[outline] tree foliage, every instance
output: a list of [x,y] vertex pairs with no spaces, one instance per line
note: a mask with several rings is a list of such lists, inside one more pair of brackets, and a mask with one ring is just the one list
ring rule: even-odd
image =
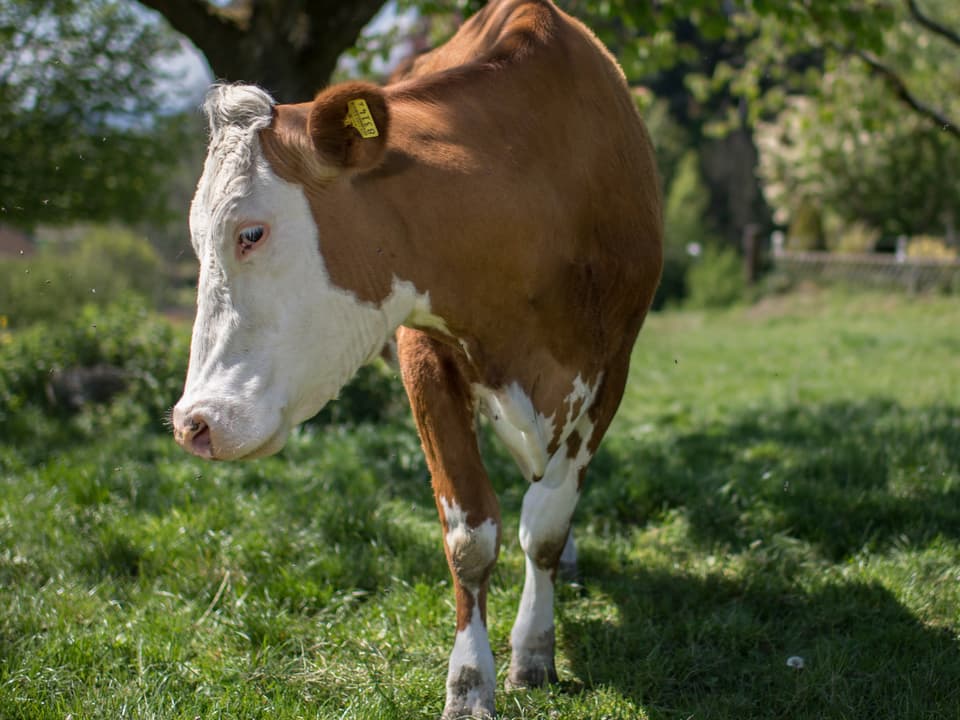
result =
[[[568,0],[566,6],[590,19],[608,44],[616,48],[629,77],[638,78],[678,73],[698,102],[708,107],[723,96],[739,100],[726,104],[728,125],[714,125],[716,131],[745,120],[752,122],[780,109],[786,94],[815,91],[822,70],[849,58],[856,59],[873,75],[883,80],[892,100],[960,138],[960,108],[937,88],[953,87],[954,98],[960,60],[959,8],[953,0],[764,0],[678,0],[668,3],[636,3],[631,0]],[[919,67],[910,56],[914,46],[935,48],[943,63],[935,67]]]
[[916,115],[888,102],[878,80],[863,76],[862,69],[847,64],[824,76],[819,97],[793,97],[775,123],[761,123],[757,135],[761,158],[760,168],[767,198],[784,224],[800,209],[800,200],[812,201],[847,225],[859,219],[889,235],[942,232],[949,220],[946,216],[960,207],[960,144]]
[[[940,233],[954,225],[960,202],[960,146],[955,135],[933,118],[891,95],[889,75],[877,72],[862,56],[881,62],[875,52],[859,48],[856,53],[825,58],[816,83],[805,95],[796,94],[786,98],[783,109],[773,121],[759,123],[757,135],[766,195],[781,222],[787,222],[801,201],[812,201],[826,213],[825,221],[836,220],[842,226],[861,221],[889,236],[929,232]],[[906,6],[895,9],[894,19],[880,40],[884,56],[883,62],[920,104],[932,107],[935,100],[941,114],[960,115],[960,51],[935,33],[921,31]],[[960,25],[960,6],[938,0],[926,0],[929,7],[956,25]]]
[[[362,28],[385,3],[381,0],[234,0],[139,0],[19,0],[0,4],[0,220],[23,225],[77,218],[138,220],[160,214],[167,203],[161,185],[184,132],[180,120],[157,113],[157,60],[176,47],[175,34],[143,8],[154,9],[202,50],[219,78],[263,84],[281,101],[304,100],[329,80],[339,56],[355,43]],[[744,222],[756,222],[758,189],[750,171],[736,180],[713,160],[732,155],[731,146],[708,147],[712,137],[735,130],[743,136],[734,166],[749,169],[755,161],[751,140],[754,128],[783,114],[787,123],[798,116],[805,97],[819,110],[802,122],[804,127],[841,120],[850,129],[862,121],[870,135],[882,123],[900,154],[914,146],[916,163],[952,157],[944,144],[960,136],[954,121],[960,116],[960,7],[952,0],[680,0],[645,4],[630,0],[557,0],[558,4],[585,20],[616,54],[632,83],[648,85],[663,102],[701,158],[717,231],[734,240]],[[398,13],[414,8],[421,19],[411,31],[419,36],[410,47],[439,42],[483,3],[479,0],[395,0]],[[846,81],[872,109],[850,116],[834,88]],[[391,30],[387,39],[365,44],[382,55],[399,36]],[[917,228],[928,221],[904,216],[892,224]],[[827,173],[836,169],[835,158],[819,166]],[[942,211],[935,207],[923,207],[926,218]],[[720,185],[740,187],[738,199]],[[889,165],[913,162],[899,155]],[[782,177],[784,188],[800,180]]]
[[156,23],[146,22],[135,4],[114,0],[20,0],[0,4],[0,221],[28,228],[40,222],[56,223],[79,218],[94,220],[112,218],[132,221],[163,214],[165,197],[158,191],[179,130],[178,119],[158,116],[156,60],[177,48],[175,38]]

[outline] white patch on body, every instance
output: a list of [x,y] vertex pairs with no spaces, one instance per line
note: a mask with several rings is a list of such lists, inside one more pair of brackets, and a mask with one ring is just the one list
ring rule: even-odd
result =
[[[174,412],[181,417],[202,416],[210,427],[216,458],[229,459],[269,454],[281,448],[290,429],[319,411],[369,358],[375,357],[393,331],[414,311],[429,314],[429,299],[418,295],[412,283],[394,279],[391,295],[379,306],[359,301],[353,293],[332,284],[320,250],[319,234],[302,188],[278,178],[263,155],[257,133],[272,121],[272,101],[264,91],[248,86],[221,86],[213,91],[205,106],[211,121],[211,143],[190,213],[191,237],[200,265],[197,312],[193,332],[189,368],[184,393]],[[235,251],[237,229],[251,221],[271,228],[263,244],[241,262]]]
[[493,390],[478,384],[473,385],[474,394],[480,401],[479,405],[482,413],[491,423],[495,432],[514,458],[525,478],[529,481],[543,476],[548,461],[547,448],[554,431],[553,421],[536,412],[530,399],[516,382],[503,389]]
[[[554,436],[559,411],[549,418],[535,409],[530,398],[516,382],[501,389],[494,390],[479,384],[474,384],[472,388],[474,395],[478,398],[480,410],[491,423],[496,434],[512,454],[526,480],[545,479],[551,473],[547,465],[556,459],[556,455],[563,454],[563,444],[572,431],[576,429],[583,415],[592,404],[603,375],[599,375],[591,386],[579,374],[572,380],[572,390],[562,403],[567,409],[563,418],[558,440],[561,447],[552,459],[548,453],[548,447]],[[584,443],[588,438],[581,433]]]

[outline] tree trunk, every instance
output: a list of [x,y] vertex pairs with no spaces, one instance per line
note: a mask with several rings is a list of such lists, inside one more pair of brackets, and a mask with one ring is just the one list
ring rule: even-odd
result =
[[141,4],[161,13],[173,28],[191,40],[205,56],[218,79],[230,82],[251,82],[266,88],[279,102],[296,102],[311,99],[317,91],[326,85],[342,52],[354,44],[361,31],[386,0],[237,0],[222,9],[204,0],[140,0]]

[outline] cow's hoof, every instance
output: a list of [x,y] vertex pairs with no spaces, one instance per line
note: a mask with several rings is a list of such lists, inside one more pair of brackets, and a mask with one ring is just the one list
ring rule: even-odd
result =
[[455,679],[448,678],[447,689],[447,697],[443,714],[441,720],[462,720],[467,719],[486,720],[495,717],[494,694],[494,680],[485,681],[482,673],[474,667],[461,667]]
[[530,655],[520,658],[513,656],[505,683],[505,687],[508,691],[531,688],[536,688],[557,682],[558,678],[553,657],[544,655]]
[[472,707],[465,703],[456,703],[452,705],[448,702],[444,710],[441,720],[492,720],[495,716],[494,708],[492,706],[488,707]]
[[484,709],[472,709],[465,707],[460,708],[446,708],[440,720],[491,720],[496,716],[492,710]]

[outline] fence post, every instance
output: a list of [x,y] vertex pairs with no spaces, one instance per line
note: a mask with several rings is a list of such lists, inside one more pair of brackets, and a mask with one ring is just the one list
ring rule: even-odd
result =
[[759,226],[750,222],[743,228],[742,243],[745,280],[749,286],[755,284],[759,276],[760,270],[761,244],[758,239],[759,230]]

